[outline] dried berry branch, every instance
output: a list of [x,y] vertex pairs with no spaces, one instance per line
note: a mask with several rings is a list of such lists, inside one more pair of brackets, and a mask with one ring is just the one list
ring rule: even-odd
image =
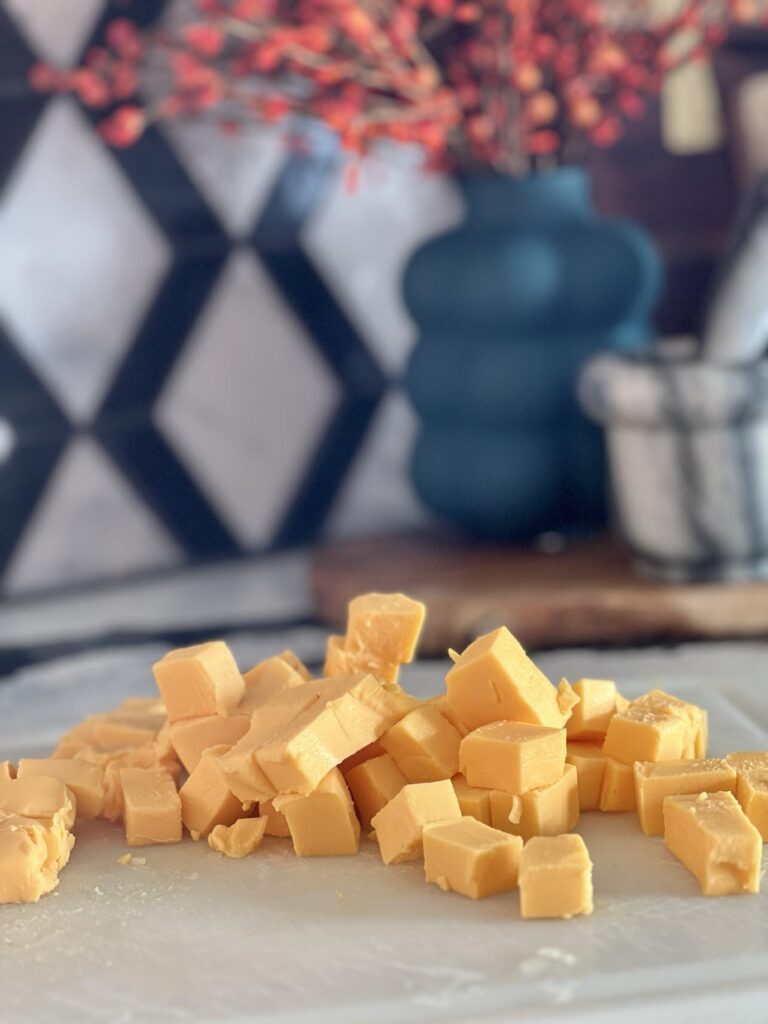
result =
[[[106,29],[104,43],[88,54],[82,67],[68,73],[43,64],[32,69],[31,80],[38,89],[74,91],[85,104],[106,111],[100,131],[115,146],[131,145],[153,121],[221,110],[229,124],[255,119],[272,122],[294,115],[317,117],[338,134],[345,149],[362,154],[382,139],[420,144],[432,162],[488,167],[508,173],[523,173],[538,161],[557,162],[580,140],[606,147],[620,138],[626,120],[643,117],[648,96],[659,90],[664,78],[686,62],[704,58],[724,40],[729,24],[742,21],[761,22],[768,18],[768,0],[677,0],[665,16],[652,16],[650,3],[633,0],[195,0],[196,16],[177,31],[161,27],[142,33],[127,19],[114,20]],[[164,85],[144,88],[149,69],[164,68]],[[136,98],[152,94],[149,103]]]

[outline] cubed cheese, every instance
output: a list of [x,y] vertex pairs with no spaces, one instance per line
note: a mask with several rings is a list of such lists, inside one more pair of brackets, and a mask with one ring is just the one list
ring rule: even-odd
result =
[[423,853],[422,836],[424,826],[432,822],[461,818],[461,812],[452,782],[445,780],[436,782],[408,784],[373,817],[371,824],[374,829],[384,863],[389,864],[418,859]]
[[363,828],[369,828],[371,820],[409,781],[390,755],[385,753],[377,757],[366,761],[349,771],[345,777],[358,811]]
[[582,678],[573,684],[573,690],[579,698],[566,725],[568,740],[591,741],[602,741],[606,734],[609,722],[616,712],[616,701],[617,693],[615,683],[609,680]]
[[739,752],[728,754],[727,760],[737,773],[736,796],[747,817],[758,830],[764,841],[768,841],[768,752]]
[[606,757],[605,761],[599,809],[604,812],[628,812],[636,809],[636,797],[633,767],[610,757]]
[[169,729],[170,744],[187,772],[191,773],[197,764],[203,751],[213,746],[226,745],[233,745],[245,735],[252,723],[249,715],[238,714],[229,716],[213,715],[181,720],[170,724]]
[[524,846],[520,860],[519,879],[521,917],[526,918],[570,918],[576,915],[591,914],[593,910],[592,863],[583,838],[574,834],[551,837],[538,837],[530,839]]
[[491,825],[491,790],[469,785],[463,775],[458,774],[451,780],[458,800],[462,815],[474,818],[487,825]]
[[85,760],[73,759],[34,759],[26,758],[19,761],[18,774],[19,779],[37,776],[58,779],[73,793],[76,799],[78,817],[95,818],[102,814],[104,802],[104,769]]
[[729,792],[666,797],[663,804],[664,836],[667,847],[698,879],[703,893],[710,896],[743,893],[755,893],[759,892],[762,843],[761,835],[745,815],[733,794]]
[[565,764],[562,777],[554,783],[516,795],[493,789],[490,795],[491,819],[494,828],[519,836],[526,840],[536,836],[554,836],[574,830],[579,818],[578,782],[576,769],[571,764]]
[[221,824],[214,827],[208,836],[208,843],[211,849],[233,859],[240,859],[253,853],[260,845],[266,830],[267,819],[260,818],[246,818],[240,819],[230,826]]
[[458,819],[428,824],[423,827],[423,842],[425,873],[426,881],[435,883],[444,890],[458,893],[476,899],[513,889],[517,884],[519,863],[523,844],[520,838],[504,834],[470,817],[463,817]]
[[231,791],[226,777],[220,763],[220,757],[228,751],[225,746],[211,747],[203,753],[196,767],[182,787],[179,793],[182,811],[182,821],[194,839],[207,836],[217,824],[231,825],[243,815],[243,804]]
[[638,814],[642,830],[647,835],[664,835],[663,802],[666,796],[734,791],[736,787],[736,770],[724,759],[693,759],[687,760],[652,763],[638,761],[634,766],[635,788]]
[[128,767],[121,770],[120,777],[123,794],[125,838],[128,846],[138,846],[179,842],[182,837],[182,810],[181,803],[174,781],[168,773],[161,770]]
[[565,762],[566,746],[566,730],[531,724],[501,721],[479,727],[462,739],[459,750],[459,769],[470,785],[517,794],[546,785],[561,778]]
[[524,652],[522,647],[505,626],[472,642],[458,658],[446,677],[448,705],[467,729],[474,730],[480,726],[503,720],[537,724],[561,729],[571,714],[573,694],[566,683],[557,690]]
[[302,857],[354,855],[359,851],[360,827],[348,788],[340,771],[334,767],[320,783],[314,791],[305,796],[289,795],[274,798],[274,806],[286,817],[296,855]]
[[438,708],[425,704],[410,712],[382,735],[379,742],[395,761],[408,782],[427,782],[450,778],[458,772],[460,735]]
[[215,641],[172,651],[153,665],[153,673],[167,710],[167,715],[170,722],[216,714],[227,715],[235,711],[245,692],[245,683],[232,654],[224,641]]
[[606,758],[599,746],[592,744],[580,742],[567,742],[566,762],[575,766],[577,773],[580,811],[599,810],[605,768]]

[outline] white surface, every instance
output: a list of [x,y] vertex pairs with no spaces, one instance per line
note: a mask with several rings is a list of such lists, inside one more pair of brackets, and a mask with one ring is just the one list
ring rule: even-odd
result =
[[[145,866],[120,867],[115,859],[125,851],[119,829],[103,825],[84,827],[58,891],[35,906],[0,908],[0,1020],[104,1022],[308,1021],[332,1024],[445,1021],[623,1021],[764,1021],[768,986],[768,896],[709,899],[700,896],[694,878],[666,852],[661,840],[642,837],[634,816],[589,814],[579,824],[595,862],[596,914],[567,922],[525,922],[519,919],[516,893],[474,903],[425,884],[418,863],[385,868],[368,840],[359,858],[297,860],[287,841],[267,840],[257,855],[243,862],[229,861],[188,840],[173,848],[133,851],[147,860]],[[710,709],[713,753],[768,744],[768,710],[761,686],[768,667],[768,649],[761,645],[710,645],[669,652],[557,652],[539,659],[546,672],[616,674],[628,696],[660,683]],[[129,690],[150,692],[147,668],[153,649],[108,652],[24,673],[0,689],[0,753],[13,755],[40,742],[46,727],[111,704]],[[408,674],[409,687],[423,696],[439,687],[444,664],[415,665]],[[291,638],[299,649],[317,640],[300,634]],[[238,653],[242,661],[257,652],[244,642]],[[271,650],[288,638],[271,638]]]

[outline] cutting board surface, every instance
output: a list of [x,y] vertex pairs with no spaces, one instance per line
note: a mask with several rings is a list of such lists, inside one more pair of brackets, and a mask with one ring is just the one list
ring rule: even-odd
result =
[[481,633],[505,623],[528,649],[537,649],[579,645],[615,645],[704,638],[711,639],[768,636],[768,581],[683,585],[652,582],[635,574],[627,552],[605,537],[579,541],[551,551],[464,542],[437,536],[387,537],[341,542],[319,550],[313,557],[311,585],[317,617],[336,632],[343,631],[349,599],[365,591],[403,591],[426,602],[429,611],[420,647],[421,655],[443,656],[448,646],[460,647]]
[[[374,844],[366,839],[358,858],[296,859],[287,840],[267,839],[257,855],[242,861],[228,860],[189,840],[177,846],[133,850],[146,864],[121,866],[116,859],[126,851],[119,828],[102,823],[80,825],[77,845],[56,893],[31,906],[0,907],[0,1022],[131,1024],[268,1021],[343,1024],[437,1021],[495,1021],[520,1020],[606,1020],[639,1021],[675,1005],[675,1021],[723,1020],[723,999],[731,1019],[763,1021],[768,989],[768,895],[708,899],[699,895],[696,881],[666,850],[661,839],[642,837],[635,816],[587,813],[579,825],[595,863],[595,914],[567,922],[522,922],[516,892],[474,902],[425,884],[420,863],[385,868]],[[710,712],[713,753],[768,746],[768,703],[749,678],[723,674],[720,682],[702,687],[698,679],[663,680],[678,694],[705,702]],[[416,665],[408,680],[423,697],[440,681],[435,666]],[[5,755],[31,753],[23,735],[15,734]],[[624,686],[631,697],[659,681],[650,679]]]

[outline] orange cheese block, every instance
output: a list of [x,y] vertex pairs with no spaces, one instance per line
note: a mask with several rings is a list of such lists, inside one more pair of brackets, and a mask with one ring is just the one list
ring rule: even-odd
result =
[[736,790],[737,774],[733,767],[724,759],[693,759],[687,760],[651,763],[638,762],[633,766],[638,814],[642,830],[647,835],[664,835],[663,803],[666,796],[732,791]]
[[623,712],[617,713],[611,718],[603,746],[605,754],[631,767],[635,761],[659,761],[681,759],[689,748],[690,736],[690,726],[686,719],[665,707],[633,703]]
[[553,783],[515,796],[495,789],[490,793],[491,822],[494,828],[521,837],[526,840],[536,836],[551,836],[565,833],[575,829],[579,819],[578,782],[575,766],[566,764],[561,778]]
[[377,662],[383,664],[402,664],[412,662],[426,614],[425,605],[400,593],[390,594],[369,593],[355,598],[349,602],[346,641],[346,649],[351,652],[365,652]]
[[17,777],[21,779],[38,776],[56,779],[63,783],[76,798],[78,817],[94,819],[102,814],[104,803],[104,769],[85,760],[73,759],[34,759],[26,758],[19,761]]
[[121,769],[120,778],[123,795],[125,837],[128,846],[138,846],[181,842],[182,836],[182,811],[181,802],[172,777],[163,770],[128,767]]
[[431,706],[437,707],[450,723],[459,733],[462,739],[469,731],[465,725],[460,719],[448,702],[446,694],[443,693],[425,702]]
[[470,786],[462,774],[458,774],[453,777],[452,782],[461,811],[463,817],[472,817],[486,825],[492,825],[491,812],[491,790]]
[[408,780],[392,757],[386,753],[366,761],[349,771],[345,777],[358,811],[363,828],[369,828],[372,818],[407,784]]
[[470,816],[425,825],[423,831],[424,864],[426,881],[435,883],[444,890],[458,893],[476,899],[513,889],[517,884],[519,863],[523,845],[522,839],[499,832]]
[[290,658],[280,655],[265,659],[254,666],[243,675],[246,693],[242,701],[249,702],[255,706],[284,689],[299,685],[309,680],[308,670],[289,652],[285,652]]
[[762,837],[747,817],[731,792],[719,792],[711,794],[667,796],[663,803],[664,835],[666,846],[698,879],[704,895],[712,896],[742,893],[758,893],[760,886],[760,873],[762,850]]
[[166,707],[169,722],[217,714],[226,715],[233,713],[245,694],[245,683],[232,654],[224,641],[215,641],[169,652],[153,666],[153,674]]
[[203,753],[196,767],[179,792],[183,823],[194,839],[207,836],[217,824],[231,825],[243,815],[243,804],[231,791],[219,761],[219,756],[228,750],[225,746],[211,747]]
[[267,835],[284,838],[290,838],[290,831],[287,820],[284,815],[275,809],[271,800],[259,802],[259,817],[266,821],[265,834]]
[[382,681],[396,684],[399,678],[400,665],[396,663],[386,663],[379,661],[366,650],[350,651],[346,648],[346,638],[339,636],[330,636],[327,641],[326,654],[323,671],[325,677],[332,678],[345,677],[358,674],[370,674]]
[[658,689],[654,689],[633,701],[632,705],[666,711],[681,718],[687,725],[687,737],[683,749],[682,757],[688,759],[698,759],[706,757],[708,738],[708,720],[706,711],[698,706],[666,693]]
[[574,706],[570,717],[566,724],[568,739],[582,741],[603,741],[610,721],[617,709],[616,703],[617,693],[615,683],[609,680],[582,678],[573,684],[573,690],[579,698],[579,702]]
[[250,715],[237,714],[229,716],[213,715],[181,720],[169,725],[169,737],[171,746],[188,774],[193,771],[197,764],[203,751],[213,746],[224,745],[233,745],[245,735],[251,724]]
[[384,864],[391,864],[418,859],[423,853],[422,839],[424,826],[432,822],[461,818],[461,812],[452,782],[446,780],[437,782],[408,784],[373,817],[371,824],[375,832]]
[[379,739],[384,732],[402,718],[413,705],[415,701],[394,684],[386,684],[369,675],[347,679],[321,681],[322,702],[299,715],[279,734],[259,747],[255,754],[257,764],[277,792],[305,795],[311,793],[330,770],[364,747]]
[[550,837],[536,837],[529,840],[524,846],[520,860],[519,879],[521,917],[526,918],[570,918],[576,915],[587,915],[593,913],[592,863],[582,836],[573,834]]
[[517,794],[555,782],[562,777],[565,762],[566,746],[566,730],[524,723],[501,721],[479,727],[462,739],[459,750],[459,769],[470,785],[490,789],[498,789]]
[[602,791],[606,760],[601,748],[597,745],[581,742],[567,742],[566,762],[574,766],[577,773],[579,800],[580,811],[599,810]]
[[286,817],[296,856],[340,856],[357,854],[359,847],[360,827],[348,788],[340,771],[334,768],[310,794],[304,796],[290,795],[279,796],[273,801],[275,808]]
[[250,855],[260,846],[266,829],[267,819],[259,818],[241,818],[232,825],[228,826],[222,824],[215,826],[208,836],[208,843],[211,849],[234,859],[239,859]]
[[367,745],[341,762],[339,768],[345,776],[354,768],[367,761],[380,756],[386,752],[378,740],[372,743]]
[[58,779],[40,776],[29,776],[22,779],[0,779],[0,812],[26,818],[38,819],[45,823],[59,818],[68,829],[75,823],[77,804],[73,793]]
[[605,757],[602,788],[600,798],[599,810],[605,812],[628,812],[636,809],[636,797],[633,767],[610,757]]
[[727,754],[727,760],[737,773],[736,795],[740,805],[751,822],[759,831],[764,841],[768,841],[768,752],[740,752]]
[[502,627],[472,642],[458,658],[446,677],[448,705],[467,729],[474,730],[480,726],[503,720],[542,725],[561,729],[570,716],[575,696],[566,682],[557,690],[524,652],[522,647],[506,627]]
[[35,902],[55,888],[59,881],[59,873],[68,861],[74,840],[59,816],[47,822],[32,818],[0,812],[0,904]]
[[425,782],[451,778],[458,772],[460,735],[438,708],[427,704],[411,711],[382,735],[379,741],[381,745],[391,756],[408,782]]

